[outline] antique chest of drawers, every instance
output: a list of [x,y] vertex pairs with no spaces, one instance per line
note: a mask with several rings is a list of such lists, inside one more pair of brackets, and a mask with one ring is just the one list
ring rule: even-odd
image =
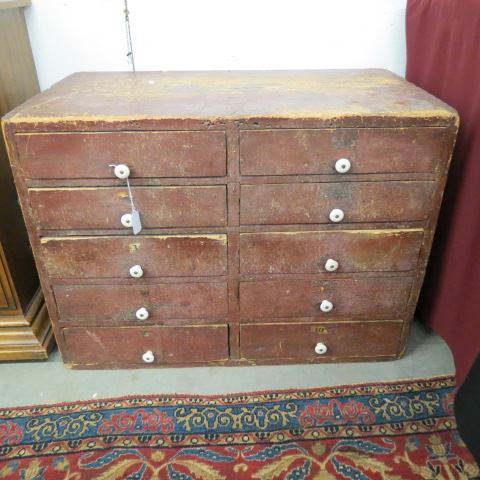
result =
[[11,163],[55,334],[66,365],[81,368],[322,362],[394,359],[402,355],[426,267],[458,124],[456,111],[397,76],[382,70],[333,71],[118,73],[81,73],[72,75],[8,114],[3,123]]

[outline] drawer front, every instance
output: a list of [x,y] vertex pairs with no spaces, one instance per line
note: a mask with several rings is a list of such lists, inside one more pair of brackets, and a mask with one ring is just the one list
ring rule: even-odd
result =
[[[322,324],[317,323],[287,324],[245,324],[240,326],[240,343],[241,357],[245,359],[284,359],[293,358],[315,360],[333,358],[352,359],[365,357],[396,356],[402,329],[402,322],[366,322],[362,323]],[[327,348],[325,353],[316,354],[315,349],[318,343],[323,343]]]
[[395,278],[371,278],[328,280],[283,279],[264,281],[249,281],[240,283],[240,310],[242,317],[254,318],[271,317],[319,317],[326,320],[337,317],[355,317],[386,316],[392,318],[400,318],[404,313],[409,299],[412,283],[412,278],[399,277]]
[[111,164],[125,164],[129,166],[132,178],[161,177],[191,177],[222,176],[226,175],[226,142],[224,132],[192,131],[164,131],[162,132],[101,132],[79,133],[16,134],[16,141],[21,167],[26,178],[49,179],[65,179],[94,178],[116,179]]
[[[62,329],[70,360],[75,364],[102,365],[153,365],[220,361],[228,359],[228,325],[219,325],[205,326],[152,327],[75,327]],[[150,351],[153,357],[153,362],[144,362],[143,355]]]
[[[78,324],[85,324],[98,322],[107,323],[130,322],[149,323],[164,319],[175,318],[179,319],[208,318],[224,318],[228,312],[227,289],[226,283],[213,282],[203,283],[170,283],[142,285],[55,285],[54,290],[60,321]],[[143,308],[149,313],[146,319],[144,314],[137,314]]]
[[[91,188],[48,188],[30,189],[29,194],[34,215],[40,229],[122,229],[121,216],[132,211],[127,188],[103,187]],[[185,227],[202,226],[225,226],[227,217],[226,186],[214,186],[210,187],[132,187],[135,206],[140,212],[143,228]]]
[[340,209],[344,214],[343,223],[422,221],[428,218],[435,189],[435,182],[413,181],[391,181],[393,182],[325,183],[248,185],[241,186],[241,199],[240,218],[242,224],[313,224],[332,223],[329,217],[331,210]]
[[407,271],[416,269],[423,237],[423,230],[419,229],[409,230],[362,230],[276,233],[248,233],[240,235],[240,273],[245,274],[326,273],[325,265],[328,258],[338,262],[337,272]]
[[430,172],[435,171],[438,165],[443,165],[448,153],[445,143],[445,128],[363,129],[346,128],[348,129],[317,129],[241,131],[240,136],[241,175],[284,175],[307,174],[337,174],[335,163],[338,159],[347,158],[351,163],[350,174]]
[[56,278],[131,278],[129,272],[131,267],[139,264],[143,270],[143,276],[139,278],[132,278],[133,282],[142,283],[142,279],[165,276],[206,276],[227,274],[227,244],[226,235],[164,235],[166,236],[110,237],[55,237],[42,239],[42,251],[45,267],[49,276]]

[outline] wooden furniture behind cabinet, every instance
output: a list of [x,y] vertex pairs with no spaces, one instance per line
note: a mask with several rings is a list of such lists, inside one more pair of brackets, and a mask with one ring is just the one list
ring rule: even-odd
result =
[[[54,341],[53,333],[42,293],[40,289],[38,277],[23,218],[20,208],[4,142],[0,135],[0,360],[18,360],[45,359]],[[24,16],[23,8],[31,3],[25,0],[0,0],[0,116],[4,114],[38,92],[39,88]]]
[[[67,366],[87,368],[105,368],[171,365],[285,363],[395,359],[403,353],[429,253],[458,123],[455,111],[392,73],[380,70],[343,71],[139,73],[76,73],[7,115],[4,125],[12,164],[58,343]],[[128,181],[144,228],[133,236]]]

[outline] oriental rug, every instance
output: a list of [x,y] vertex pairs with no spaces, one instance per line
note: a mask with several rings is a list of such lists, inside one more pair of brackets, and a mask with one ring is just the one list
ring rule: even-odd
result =
[[373,480],[427,479],[444,480],[475,478],[480,472],[458,434],[452,408],[456,382],[450,376],[392,383],[352,385],[296,391],[275,391],[216,396],[171,395],[143,396],[29,407],[0,409],[0,479],[40,480],[127,479],[214,480],[243,479],[272,480],[276,479],[295,480],[303,479],[322,480],[342,479]]

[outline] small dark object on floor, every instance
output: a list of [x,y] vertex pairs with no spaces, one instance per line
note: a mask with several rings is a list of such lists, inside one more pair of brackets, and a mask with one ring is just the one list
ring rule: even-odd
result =
[[475,458],[478,464],[480,464],[480,356],[478,356],[472,368],[469,372],[465,381],[459,389],[455,399],[454,409],[459,431],[467,446]]

